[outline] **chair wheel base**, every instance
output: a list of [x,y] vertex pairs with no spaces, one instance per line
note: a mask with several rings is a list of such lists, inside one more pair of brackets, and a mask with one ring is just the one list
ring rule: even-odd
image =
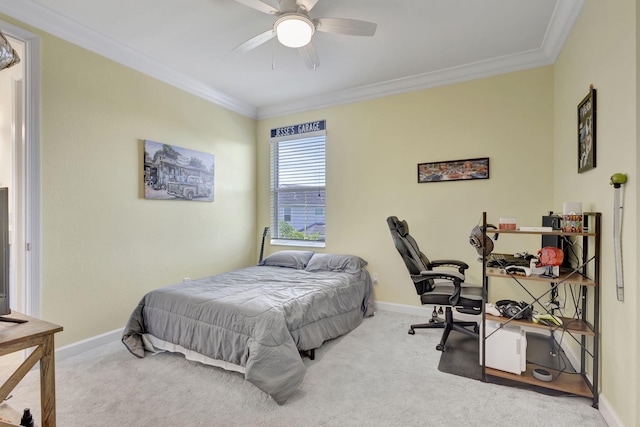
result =
[[410,330],[409,328],[408,334],[411,335],[415,335],[415,331],[412,327]]
[[436,350],[443,352],[444,352],[444,346],[443,344],[439,344],[436,346]]

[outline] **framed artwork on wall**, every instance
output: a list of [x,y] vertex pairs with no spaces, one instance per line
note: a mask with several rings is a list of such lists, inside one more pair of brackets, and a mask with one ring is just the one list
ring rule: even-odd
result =
[[449,161],[444,161],[418,164],[418,183],[436,182],[465,180],[482,179],[489,179],[489,157],[479,158]]
[[589,94],[578,104],[577,112],[578,116],[578,126],[577,130],[578,136],[578,174],[587,171],[596,167],[596,89],[590,84]]
[[214,155],[157,142],[144,140],[144,171],[145,199],[152,199],[207,201],[212,202],[214,198]]

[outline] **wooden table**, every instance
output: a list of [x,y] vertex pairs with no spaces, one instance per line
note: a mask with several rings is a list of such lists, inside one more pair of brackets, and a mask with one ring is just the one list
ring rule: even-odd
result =
[[56,427],[55,380],[54,339],[54,334],[64,329],[60,326],[13,311],[11,315],[1,316],[7,320],[27,321],[23,323],[0,322],[0,356],[29,348],[36,347],[33,351],[6,381],[0,388],[0,401],[4,400],[15,387],[39,360],[40,369],[41,421],[36,423],[43,427]]

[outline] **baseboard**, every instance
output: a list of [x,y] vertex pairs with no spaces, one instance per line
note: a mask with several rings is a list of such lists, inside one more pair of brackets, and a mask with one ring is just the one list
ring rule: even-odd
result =
[[603,417],[605,421],[609,427],[624,427],[624,425],[617,415],[608,401],[601,393],[599,396],[599,411]]
[[[430,318],[434,306],[427,305],[423,306],[411,306],[393,303],[381,302],[375,301],[376,310],[392,312],[411,315],[422,316]],[[609,427],[624,427],[624,424],[621,422],[616,413],[604,395],[600,393],[599,398],[599,411]],[[580,363],[578,358],[564,341],[561,346],[567,355],[571,363],[575,366],[579,366]],[[454,318],[459,320],[468,321],[481,321],[481,317],[477,316],[460,313],[454,311]],[[530,328],[532,332],[540,333],[539,329]]]
[[375,301],[375,307],[376,311],[385,311],[412,315],[423,316],[428,314],[430,316],[431,312],[426,309],[426,307],[411,306],[393,303],[381,302]]
[[124,328],[122,328],[87,339],[62,347],[56,350],[55,355],[57,361],[61,361],[107,344],[121,340]]

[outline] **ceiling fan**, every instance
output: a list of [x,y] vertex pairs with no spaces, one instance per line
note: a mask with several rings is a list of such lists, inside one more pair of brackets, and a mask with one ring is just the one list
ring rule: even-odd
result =
[[365,21],[341,18],[323,18],[311,19],[308,14],[319,0],[279,0],[279,10],[259,0],[234,0],[237,2],[254,9],[277,17],[272,28],[252,38],[237,46],[234,51],[246,52],[259,46],[275,37],[285,46],[298,49],[308,68],[315,70],[319,65],[318,55],[311,41],[313,34],[318,31],[345,35],[364,36],[374,36],[378,24]]

